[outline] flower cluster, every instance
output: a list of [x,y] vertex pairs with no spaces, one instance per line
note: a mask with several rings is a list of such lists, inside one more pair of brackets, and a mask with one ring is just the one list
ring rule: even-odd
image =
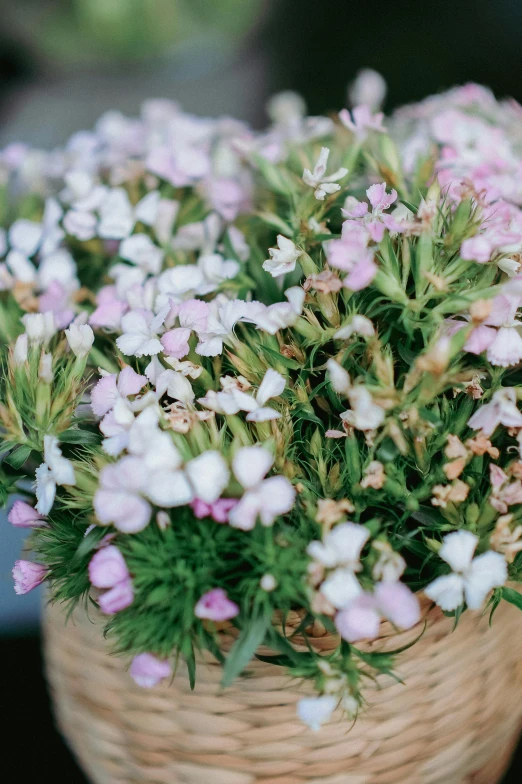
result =
[[[262,642],[277,652],[293,676],[313,681],[320,696],[303,698],[297,712],[313,729],[328,721],[337,708],[354,717],[362,704],[361,679],[390,666],[364,646],[386,630],[422,632],[421,620],[430,601],[457,620],[464,609],[495,608],[502,599],[522,604],[507,582],[522,580],[522,339],[521,334],[522,272],[521,108],[471,84],[403,109],[383,122],[383,79],[365,72],[350,93],[358,103],[335,118],[307,117],[301,98],[285,92],[270,101],[271,126],[260,134],[229,118],[213,120],[187,115],[169,101],[148,101],[137,120],[112,112],[50,154],[13,144],[1,152],[0,321],[4,369],[0,397],[2,495],[22,494],[9,511],[11,525],[27,528],[36,561],[18,560],[13,571],[18,594],[47,582],[52,598],[76,603],[89,595],[107,617],[107,633],[117,650],[133,657],[129,673],[145,688],[172,676],[177,654],[193,664],[200,649],[219,653],[222,630],[235,626],[237,641],[224,660],[223,684],[229,684]],[[315,649],[311,630],[317,623],[338,637],[338,648],[326,656]],[[301,616],[299,648],[280,621],[295,610]]]

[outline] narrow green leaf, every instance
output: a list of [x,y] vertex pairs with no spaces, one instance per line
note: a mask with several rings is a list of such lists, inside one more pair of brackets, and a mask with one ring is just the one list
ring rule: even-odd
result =
[[101,440],[101,434],[87,430],[74,429],[70,429],[63,432],[59,435],[59,440],[64,443],[85,445],[94,444],[99,444]]
[[222,681],[222,687],[228,687],[233,681],[243,670],[253,657],[257,648],[263,643],[267,628],[267,619],[262,616],[253,620],[251,624],[241,632],[240,636],[234,644],[227,658],[225,663]]
[[502,598],[522,610],[522,595],[513,589],[504,586],[501,588]]
[[24,464],[28,458],[32,450],[30,446],[26,445],[21,445],[10,453],[7,457],[4,458],[4,462],[6,463],[16,470],[20,469]]

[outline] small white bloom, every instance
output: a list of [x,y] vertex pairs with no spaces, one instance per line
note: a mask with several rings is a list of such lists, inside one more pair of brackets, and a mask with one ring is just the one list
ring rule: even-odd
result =
[[277,238],[277,242],[278,248],[268,248],[270,258],[263,263],[263,269],[269,272],[274,277],[279,277],[295,270],[297,258],[302,255],[302,251],[298,249],[293,241],[280,234]]
[[100,220],[98,231],[99,236],[104,239],[123,239],[129,236],[133,228],[135,220],[132,207],[127,192],[122,188],[113,188],[106,196],[99,207]]
[[73,322],[68,329],[65,330],[68,343],[73,353],[79,358],[83,358],[87,356],[94,342],[94,334],[92,328],[88,325],[78,325]]
[[338,698],[332,695],[323,695],[318,697],[312,697],[302,698],[297,704],[297,714],[299,719],[314,731],[319,731],[322,725],[330,720],[339,701]]
[[33,283],[37,277],[37,271],[35,265],[29,260],[25,254],[20,251],[13,249],[8,253],[5,261],[9,271],[18,282],[25,283]]
[[327,369],[331,385],[337,394],[347,395],[351,387],[351,381],[348,373],[335,359],[329,359],[326,364]]
[[40,244],[42,238],[43,230],[42,224],[26,219],[18,219],[12,225],[8,234],[10,246],[23,254],[27,257],[33,256]]
[[193,488],[195,497],[209,504],[215,502],[229,483],[230,475],[228,466],[224,458],[218,451],[212,450],[208,450],[197,457],[189,461],[185,466],[185,470],[189,480]]
[[278,584],[276,579],[273,575],[268,573],[263,576],[260,581],[260,586],[263,590],[267,592],[271,592],[276,589]]
[[53,357],[51,353],[42,353],[40,360],[39,367],[39,374],[38,372],[39,379],[45,383],[50,384],[53,382],[54,376],[52,365]]
[[339,566],[347,566],[354,572],[361,570],[360,559],[360,554],[370,535],[369,529],[362,525],[349,522],[339,524],[324,537],[324,542],[318,541],[313,541],[308,545],[307,552],[312,558],[328,568]]
[[304,169],[302,178],[305,183],[315,189],[314,194],[315,198],[319,200],[324,200],[327,194],[332,194],[340,190],[341,186],[336,182],[345,177],[348,172],[347,168],[340,168],[332,174],[327,176],[325,175],[326,171],[327,163],[330,152],[329,148],[323,147],[321,151],[313,172],[306,168]]
[[453,570],[452,574],[439,577],[429,584],[425,590],[426,595],[435,602],[445,611],[453,611],[462,605],[465,600],[469,608],[475,610],[482,606],[489,592],[495,587],[503,586],[507,579],[507,563],[501,554],[490,550],[474,558],[473,557],[479,538],[469,531],[462,530],[450,534],[444,538],[443,544],[439,551],[439,555]]
[[36,495],[38,500],[36,508],[39,513],[45,515],[49,514],[54,502],[57,485],[75,485],[76,479],[73,465],[68,459],[64,458],[58,444],[57,436],[44,435],[44,461],[36,470]]
[[138,233],[130,236],[124,239],[120,246],[119,253],[120,257],[135,264],[145,272],[153,274],[159,274],[165,253],[157,246],[156,246],[148,235]]
[[522,427],[522,414],[517,407],[516,403],[517,399],[516,392],[514,388],[505,387],[498,390],[494,393],[490,402],[482,405],[468,421],[467,425],[475,430],[481,430],[487,438],[491,436],[499,424],[501,424],[508,428],[513,427],[518,428]]
[[377,429],[383,422],[385,418],[385,412],[382,407],[374,403],[370,392],[363,386],[357,386],[351,388],[347,395],[352,409],[341,414],[341,418],[357,429],[365,431]]
[[342,327],[334,334],[334,338],[339,339],[347,339],[354,334],[358,334],[367,337],[372,337],[376,334],[372,321],[364,316],[356,314],[353,317],[350,323]]
[[330,604],[338,610],[345,608],[355,598],[363,592],[359,582],[350,568],[344,567],[339,567],[332,572],[321,585],[320,591]]
[[287,478],[279,475],[263,479],[274,462],[273,455],[260,445],[240,448],[232,460],[232,469],[236,478],[246,491],[240,501],[231,511],[229,517],[230,526],[246,530],[253,530],[258,517],[263,525],[268,526],[272,525],[276,517],[289,512],[293,505],[295,498],[295,490]]
[[155,315],[149,310],[132,310],[123,316],[121,323],[123,333],[116,341],[118,347],[125,355],[144,356],[150,356],[160,353],[163,348],[158,336],[167,315],[169,309],[168,305]]

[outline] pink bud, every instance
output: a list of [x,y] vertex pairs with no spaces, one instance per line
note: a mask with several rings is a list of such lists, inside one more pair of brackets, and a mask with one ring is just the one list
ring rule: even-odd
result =
[[223,621],[228,620],[236,616],[239,612],[239,608],[235,603],[228,599],[226,592],[223,589],[215,588],[202,596],[195,606],[194,611],[196,617],[216,621]]
[[98,599],[98,603],[102,612],[106,614],[114,614],[126,608],[132,604],[134,597],[133,587],[131,579],[127,578],[104,593]]
[[156,685],[163,679],[172,676],[172,670],[168,661],[159,659],[151,653],[143,653],[134,657],[130,667],[130,674],[138,686],[146,688],[150,688]]
[[14,503],[8,515],[8,520],[13,526],[21,528],[28,528],[45,527],[47,524],[44,517],[40,514],[31,506],[23,501],[17,500]]
[[89,578],[93,586],[100,588],[112,588],[130,576],[124,559],[119,549],[112,544],[97,551],[92,558],[89,564]]
[[347,641],[352,643],[364,639],[374,639],[378,636],[380,624],[380,615],[376,608],[375,602],[372,596],[362,594],[357,597],[344,609],[336,615],[335,622],[337,628],[341,636]]
[[42,583],[48,573],[48,569],[44,565],[37,563],[24,560],[17,560],[12,571],[15,583],[14,588],[16,594],[20,595],[28,593]]

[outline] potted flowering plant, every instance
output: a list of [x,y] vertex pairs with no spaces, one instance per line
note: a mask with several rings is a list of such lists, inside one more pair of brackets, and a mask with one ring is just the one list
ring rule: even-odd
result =
[[45,581],[51,602],[46,621],[48,669],[61,725],[94,781],[281,782],[375,782],[498,781],[518,734],[522,670],[518,655],[522,533],[521,339],[517,314],[522,299],[520,190],[521,108],[512,102],[499,103],[486,89],[470,84],[402,110],[387,121],[374,109],[376,76],[365,74],[355,90],[361,104],[332,118],[306,117],[301,99],[287,92],[271,100],[271,128],[259,134],[230,119],[209,120],[186,115],[166,101],[148,102],[139,121],[111,115],[49,155],[12,144],[0,156],[4,177],[0,326],[5,354],[1,396],[3,496],[23,492],[8,514],[11,524],[31,529],[28,546],[35,554],[14,565],[15,590],[22,595]]

